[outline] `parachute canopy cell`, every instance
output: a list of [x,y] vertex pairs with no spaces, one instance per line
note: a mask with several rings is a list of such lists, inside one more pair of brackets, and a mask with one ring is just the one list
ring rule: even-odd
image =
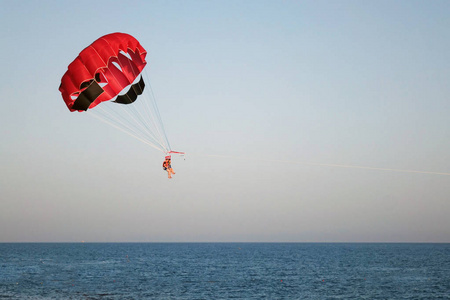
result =
[[[68,69],[62,77],[59,89],[66,104],[70,111],[85,111],[93,108],[102,102],[111,100],[115,98],[115,102],[126,104],[134,102],[138,95],[142,94],[145,85],[143,79],[136,80],[146,65],[146,51],[135,38],[128,34],[122,33],[112,33],[101,37],[80,52],[73,62],[69,64]],[[122,95],[118,94],[131,84],[129,91]]]

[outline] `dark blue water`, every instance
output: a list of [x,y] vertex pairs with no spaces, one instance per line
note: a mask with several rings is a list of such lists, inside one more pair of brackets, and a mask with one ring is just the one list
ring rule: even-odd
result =
[[218,243],[159,244],[154,243],[78,244],[0,244],[0,299],[302,299],[450,299],[450,244],[346,244]]

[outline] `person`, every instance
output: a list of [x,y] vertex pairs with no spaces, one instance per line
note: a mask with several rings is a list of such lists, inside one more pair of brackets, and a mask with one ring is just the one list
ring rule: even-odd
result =
[[170,156],[166,156],[165,161],[163,163],[163,169],[167,171],[168,173],[168,177],[169,179],[172,178],[172,174],[176,174],[173,170],[171,166],[171,158]]

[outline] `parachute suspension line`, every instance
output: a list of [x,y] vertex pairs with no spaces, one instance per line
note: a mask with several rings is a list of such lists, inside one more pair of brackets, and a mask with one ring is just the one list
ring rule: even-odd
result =
[[[117,110],[117,103],[101,103],[104,105],[99,106],[94,110],[90,111],[90,115],[94,116],[108,124],[115,124],[113,127],[122,129],[120,131],[126,132],[135,137],[150,143],[159,148],[158,145],[164,148],[163,145],[159,145],[159,143],[155,142],[151,135],[146,134],[146,132],[141,130],[137,128],[133,121],[126,118],[118,111],[113,109],[113,105]],[[163,150],[160,151],[164,152]]]
[[[121,105],[124,110],[129,107],[135,116],[138,116],[140,122],[136,122],[144,125],[146,130],[155,142],[156,141],[160,145],[166,150],[168,145],[164,143],[164,139],[162,137],[157,123],[148,104],[147,91],[143,91],[139,85],[138,85],[141,95],[135,102],[130,105]],[[139,82],[140,78],[142,78],[142,73],[137,75],[131,64],[131,60],[126,60],[136,79],[134,83]],[[125,68],[124,67],[119,59],[118,60],[119,64],[121,68]],[[145,78],[144,83],[149,82],[148,78]]]
[[[101,103],[104,105],[98,107],[97,111],[102,113],[103,117],[107,118],[114,123],[116,123],[122,126],[124,131],[126,130],[132,134],[153,144],[156,146],[159,145],[163,149],[165,148],[165,145],[160,143],[151,133],[151,132],[145,129],[141,124],[125,106],[120,104],[114,103]],[[124,117],[124,114],[128,115],[128,118]],[[160,151],[164,152],[164,150]]]
[[153,104],[153,110],[149,108],[149,111],[154,111],[156,114],[157,119],[160,125],[162,134],[168,147],[168,152],[171,151],[171,147],[165,131],[164,124],[161,117],[157,104],[156,98],[147,73],[147,71],[144,67],[143,73],[144,73],[148,83],[150,94],[151,97],[153,101],[149,101]]
[[98,115],[94,114],[89,114],[92,116],[109,125],[123,132],[152,147],[162,152],[164,152],[164,150],[163,149],[158,147],[144,139],[120,127],[115,124],[112,123]]
[[110,103],[106,102],[101,104],[95,109],[90,111],[89,115],[93,116],[107,124],[124,132],[131,136],[136,138],[141,141],[159,150],[164,153],[166,148],[164,144],[162,144],[149,132],[143,129],[142,125],[137,120],[127,109],[125,105],[114,103]]
[[110,103],[105,103],[101,106],[99,106],[96,110],[90,111],[90,114],[92,114],[107,120],[112,123],[115,123],[125,130],[129,131],[135,135],[139,135],[142,139],[143,138],[142,133],[137,130],[134,125],[130,123],[127,119],[119,117],[119,113],[118,113],[114,110],[110,108],[106,108],[107,104],[109,107]]
[[[141,97],[145,98],[141,100],[145,108],[143,109],[147,114],[147,119],[151,121],[152,125],[152,128],[154,128],[154,135],[159,139],[160,143],[165,145],[166,152],[170,147],[167,141],[166,135],[164,131],[161,119],[157,117],[158,113],[155,110],[154,105],[149,105],[155,103],[155,99],[151,97],[150,90],[147,88]],[[146,85],[150,86],[150,82],[149,78],[145,78],[144,81]],[[143,75],[141,72],[141,76]]]
[[[134,120],[134,123],[139,124],[139,127],[141,127],[143,132],[147,133],[150,139],[154,141],[165,149],[166,148],[160,137],[158,135],[152,128],[157,128],[152,119],[148,117],[148,112],[149,110],[144,107],[141,107],[144,102],[145,105],[145,101],[141,101],[144,99],[136,99],[134,103],[131,103],[127,105],[118,104],[118,108],[119,107],[128,114],[128,116]],[[136,74],[131,64],[130,60],[127,60],[129,66],[132,71],[135,78],[137,79],[132,84],[139,82],[142,75]],[[119,59],[117,60],[122,70],[124,67]],[[147,116],[143,116],[142,113],[144,113],[147,112]],[[143,93],[144,92],[141,88],[140,92]],[[148,121],[151,120],[153,125]]]
[[110,101],[100,103],[95,109],[88,110],[88,115],[93,116],[107,124],[122,131],[139,140],[159,150],[164,153],[166,147],[157,140],[151,132],[151,130],[146,130],[143,126],[141,121],[140,123],[126,107],[132,107],[129,105],[124,105],[117,103],[112,103]]

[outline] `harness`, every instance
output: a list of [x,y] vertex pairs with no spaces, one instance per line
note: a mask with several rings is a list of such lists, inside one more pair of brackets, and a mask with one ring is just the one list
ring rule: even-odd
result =
[[166,170],[168,169],[166,168],[170,168],[170,164],[169,161],[165,160],[162,165],[163,169]]

